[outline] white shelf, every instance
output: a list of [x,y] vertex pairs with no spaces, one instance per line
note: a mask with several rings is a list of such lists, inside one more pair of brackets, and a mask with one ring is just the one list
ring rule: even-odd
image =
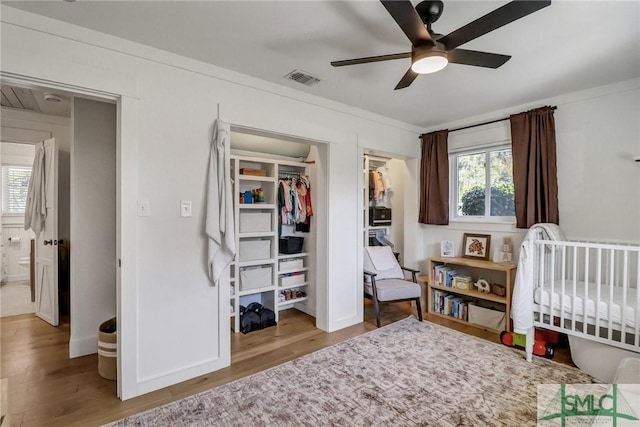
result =
[[309,269],[305,267],[304,267],[302,268],[287,270],[278,271],[277,274],[280,275],[294,273],[307,271]]
[[256,294],[264,292],[273,291],[275,287],[274,286],[270,286],[268,287],[260,288],[241,291],[237,294],[240,296],[243,296]]
[[239,203],[238,205],[239,209],[250,209],[248,210],[255,209],[275,209],[276,205],[275,204],[265,203],[254,203],[250,204],[244,203]]
[[276,236],[276,232],[272,231],[268,231],[266,232],[258,232],[242,233],[238,233],[238,238],[246,238],[265,237],[274,237]]
[[279,254],[277,257],[278,261],[279,260],[290,258],[294,258],[307,256],[309,254],[306,252],[301,252],[303,253],[291,254]]
[[283,302],[278,302],[278,310],[281,310],[291,308],[290,305],[304,301],[305,301],[309,298],[307,297],[303,297],[299,298],[287,300]]
[[301,287],[307,286],[310,284],[307,282],[303,282],[299,284],[294,284],[281,286],[277,286],[277,290],[284,290],[296,288]]
[[[245,175],[239,174],[239,179],[245,181],[267,182],[275,182],[275,177],[261,176]],[[258,204],[259,206],[259,203],[255,203]]]
[[270,265],[274,264],[275,260],[273,258],[269,258],[269,259],[258,260],[246,261],[242,261],[237,263],[239,267],[247,267],[265,265]]

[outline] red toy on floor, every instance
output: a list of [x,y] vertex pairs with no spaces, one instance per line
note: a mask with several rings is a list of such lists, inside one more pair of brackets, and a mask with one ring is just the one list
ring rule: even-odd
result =
[[[535,340],[533,348],[533,354],[539,356],[551,359],[553,358],[555,351],[554,345],[546,341],[545,338],[549,338],[554,339],[552,335],[544,334],[547,332],[555,333],[552,331],[541,331],[535,330]],[[519,348],[524,350],[526,343],[526,335],[505,331],[503,331],[500,336],[501,343],[508,346]],[[556,341],[557,343],[557,336]]]

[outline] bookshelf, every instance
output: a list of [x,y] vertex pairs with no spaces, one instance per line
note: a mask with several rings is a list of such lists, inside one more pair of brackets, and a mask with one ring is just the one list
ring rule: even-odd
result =
[[[427,292],[428,301],[427,310],[429,314],[445,318],[485,330],[498,333],[502,330],[511,330],[510,314],[511,300],[515,278],[516,269],[515,265],[508,265],[500,264],[489,261],[465,258],[434,257],[429,259],[429,278]],[[489,283],[503,285],[505,293],[503,297],[494,293],[480,292],[472,285],[481,278],[486,279]],[[462,276],[470,276],[470,289],[461,289],[453,286],[453,279],[455,275]],[[500,317],[499,311],[504,313],[504,328],[495,327],[496,319]],[[447,273],[449,273],[449,283],[447,283]],[[472,323],[467,319],[472,315]]]

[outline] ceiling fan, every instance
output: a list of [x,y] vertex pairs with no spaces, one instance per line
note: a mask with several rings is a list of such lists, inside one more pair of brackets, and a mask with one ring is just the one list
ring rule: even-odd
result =
[[552,1],[515,0],[444,36],[436,33],[431,28],[441,15],[444,7],[443,2],[429,0],[421,2],[414,8],[410,0],[380,0],[384,6],[412,43],[411,52],[400,53],[336,61],[330,62],[334,67],[407,58],[411,58],[412,65],[396,86],[395,90],[408,87],[419,75],[439,71],[449,63],[455,63],[497,69],[509,60],[512,56],[456,48],[461,45],[550,5]]

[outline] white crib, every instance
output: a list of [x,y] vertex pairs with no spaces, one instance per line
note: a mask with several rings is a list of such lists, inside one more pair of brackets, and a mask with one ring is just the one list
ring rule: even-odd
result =
[[611,383],[620,360],[625,357],[640,357],[640,293],[637,288],[640,281],[640,246],[569,241],[535,240],[533,262],[533,326],[527,330],[527,360],[532,360],[534,328],[543,328],[568,334],[573,359],[575,364],[598,380]]

